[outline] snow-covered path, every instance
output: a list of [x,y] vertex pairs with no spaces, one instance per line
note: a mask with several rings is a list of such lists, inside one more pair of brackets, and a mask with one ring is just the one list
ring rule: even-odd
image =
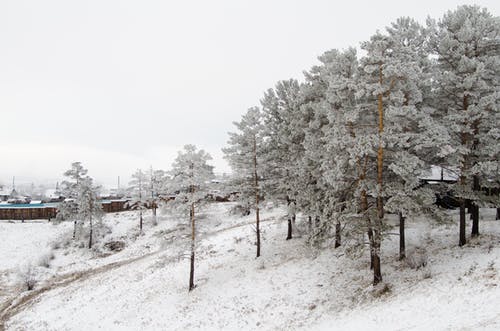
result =
[[[486,219],[481,223],[483,235],[461,249],[456,246],[456,229],[454,225],[431,226],[418,222],[408,224],[408,248],[425,244],[428,256],[428,266],[418,270],[410,269],[397,260],[397,237],[384,242],[383,274],[391,290],[387,294],[377,295],[372,288],[367,257],[356,260],[344,256],[340,250],[316,251],[305,245],[303,237],[285,241],[286,225],[280,217],[282,210],[269,210],[264,212],[262,258],[254,259],[252,216],[243,218],[228,215],[228,205],[214,205],[200,221],[202,231],[197,258],[195,281],[198,287],[191,293],[187,292],[188,261],[180,257],[176,240],[154,246],[163,250],[133,260],[133,255],[124,251],[121,265],[115,256],[113,267],[100,266],[86,277],[50,288],[16,313],[7,324],[7,330],[80,330],[84,325],[87,330],[193,330],[236,330],[344,330],[381,329],[413,330],[498,329],[500,298],[500,278],[498,270],[500,263],[500,223]],[[173,225],[161,224],[137,240],[141,247],[155,240],[159,233],[167,233]],[[130,249],[137,256],[140,247],[132,242]]]

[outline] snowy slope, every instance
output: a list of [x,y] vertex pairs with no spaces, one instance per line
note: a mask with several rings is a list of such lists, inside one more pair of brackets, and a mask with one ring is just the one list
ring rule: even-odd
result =
[[[134,213],[107,215],[106,222],[115,229],[111,235],[128,241],[127,249],[119,253],[104,257],[83,255],[78,252],[56,251],[55,268],[60,275],[73,270],[95,270],[63,286],[56,286],[42,294],[8,321],[7,330],[80,330],[84,325],[86,330],[188,330],[192,329],[215,330],[287,330],[291,329],[324,330],[402,329],[406,330],[499,329],[500,277],[498,271],[500,264],[500,222],[493,220],[493,210],[487,211],[481,224],[484,235],[462,248],[457,248],[457,227],[453,225],[433,226],[422,220],[408,224],[408,251],[417,246],[426,247],[427,266],[416,271],[397,259],[397,237],[392,237],[383,244],[383,278],[390,288],[389,293],[381,294],[371,286],[371,276],[368,266],[368,257],[354,260],[344,255],[341,249],[318,251],[307,246],[304,237],[285,242],[286,226],[280,209],[264,210],[263,215],[263,238],[262,257],[256,260],[253,242],[253,215],[242,217],[229,215],[230,204],[215,204],[200,220],[200,241],[197,258],[195,281],[198,286],[192,293],[188,293],[188,261],[183,258],[183,238],[187,229],[181,230],[184,221],[175,215],[164,215],[158,227],[146,227],[145,234],[134,240],[133,232],[137,224]],[[129,261],[122,264],[108,265],[118,261]]]

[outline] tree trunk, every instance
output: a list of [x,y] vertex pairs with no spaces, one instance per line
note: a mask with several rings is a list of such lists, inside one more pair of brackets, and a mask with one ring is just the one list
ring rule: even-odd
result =
[[497,208],[496,211],[496,220],[500,220],[500,208]]
[[337,248],[341,246],[341,225],[340,221],[337,221],[335,227],[335,243],[334,248]]
[[374,269],[374,265],[373,246],[372,248],[373,240],[373,231],[371,221],[369,215],[367,214],[368,206],[366,191],[362,189],[361,194],[361,207],[362,211],[365,215],[367,227],[367,232],[369,241],[370,249],[370,270]]
[[381,231],[382,223],[382,219],[376,218],[373,234],[372,252],[373,256],[373,274],[374,276],[373,285],[376,285],[382,281],[381,266],[380,256],[381,238],[382,234]]
[[[377,204],[377,208],[378,218],[382,220],[384,216],[383,199],[382,193],[383,185],[383,159],[384,157],[383,142],[384,122],[383,93],[379,93],[377,98],[378,106],[378,127],[379,143],[377,155],[377,181],[378,187]],[[379,81],[381,87],[383,82],[382,68],[380,65],[379,72]]]
[[[472,211],[471,215],[472,223],[472,227],[471,236],[474,237],[479,236],[479,207],[476,202],[472,201],[471,202]],[[475,174],[473,177],[473,191],[479,191],[480,189],[479,181],[479,177]]]
[[[157,209],[155,205],[153,205],[152,211],[153,221],[153,226],[156,226],[158,224],[157,219]],[[154,204],[154,202],[152,203]]]
[[260,257],[260,250],[261,246],[260,237],[260,226],[259,203],[259,191],[257,167],[257,153],[256,138],[254,135],[253,142],[253,154],[254,176],[255,199],[256,219],[256,243],[257,247],[256,258]]
[[399,259],[402,260],[406,258],[405,249],[405,217],[403,217],[402,212],[399,212],[399,230],[400,236],[399,255]]
[[77,222],[77,221],[75,218],[74,223],[73,236],[73,240],[76,239]]
[[[464,198],[460,198],[459,225],[459,246],[462,246],[466,244],[466,233],[465,235],[466,227],[466,201]],[[461,165],[461,174],[459,180],[459,182],[463,189],[466,184],[466,179],[465,174],[468,168],[468,162],[467,155],[465,155]],[[468,140],[468,134],[462,131],[461,136],[461,145],[466,147]],[[463,101],[463,110],[467,112],[468,106],[468,95],[464,94]]]
[[376,285],[382,281],[381,268],[381,264],[380,257],[378,252],[380,251],[380,247],[381,246],[377,245],[372,248],[374,248],[373,257],[373,275],[374,273],[373,285]]
[[[143,213],[141,208],[140,210],[140,233],[142,233],[143,227]],[[141,207],[142,209],[142,206]]]
[[292,222],[291,218],[288,218],[288,228],[286,240],[288,240],[292,239]]
[[[312,231],[312,216],[308,216],[308,230],[310,234]],[[498,215],[498,208],[497,210],[497,217]]]
[[191,218],[191,246],[190,267],[189,287],[189,291],[192,291],[195,287],[194,282],[195,250],[195,218],[194,203],[192,203],[191,206],[190,214]]
[[374,268],[374,260],[372,243],[373,241],[373,231],[371,225],[370,225],[367,232],[368,234],[369,243],[370,247],[370,269],[373,270]]
[[[373,256],[373,267],[374,279],[373,284],[376,285],[382,281],[380,251],[382,237],[382,227],[384,215],[383,186],[383,164],[384,154],[383,143],[384,121],[383,94],[379,92],[378,97],[378,123],[379,145],[377,155],[377,186],[378,184],[377,193],[377,216],[374,223],[373,234],[372,252]],[[382,65],[379,68],[379,79],[380,87],[382,87],[383,82]]]
[[293,203],[291,199],[290,200],[289,196],[286,197],[288,209],[288,225],[286,241],[292,239],[293,235],[292,234],[293,228],[292,219],[294,222],[295,216],[296,215],[292,215],[291,210],[291,204]]
[[472,205],[472,214],[471,212],[472,226],[471,237],[475,237],[479,236],[479,208],[474,202]]
[[465,208],[466,210],[465,204],[465,200],[464,198],[460,198],[460,209],[459,230],[459,246],[462,246],[466,244],[466,233],[465,235],[466,227],[466,213]]
[[89,237],[89,241],[88,248],[91,249],[92,247],[92,243],[93,243],[92,239],[93,235],[93,229],[92,216],[90,216],[89,220],[90,226]]
[[257,247],[256,256],[257,258],[260,257],[261,252],[260,229],[260,220],[259,211],[259,207],[257,207],[256,212],[256,243]]

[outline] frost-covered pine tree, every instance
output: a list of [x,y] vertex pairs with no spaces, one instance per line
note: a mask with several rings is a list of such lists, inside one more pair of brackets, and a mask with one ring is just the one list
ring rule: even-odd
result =
[[209,191],[208,185],[214,177],[213,171],[213,167],[207,163],[212,159],[210,155],[203,150],[197,150],[196,146],[192,145],[185,145],[183,151],[179,152],[177,157],[172,165],[172,169],[169,173],[171,177],[169,181],[169,189],[173,192],[178,192],[173,204],[185,214],[189,216],[191,230],[189,291],[195,288],[194,281],[195,259],[196,237],[196,214],[197,210],[207,203],[207,198]]
[[500,57],[500,18],[492,16],[486,9],[475,6],[464,5],[446,13],[437,23],[429,19],[429,28],[433,32],[432,43],[434,53],[438,58],[438,70],[435,77],[443,123],[448,128],[450,139],[443,149],[448,153],[447,166],[458,169],[459,181],[454,190],[460,201],[459,245],[466,244],[465,223],[466,200],[472,201],[472,236],[479,235],[479,205],[489,200],[480,192],[480,188],[498,184],[499,97]]
[[77,196],[75,200],[78,210],[78,218],[84,222],[88,220],[89,228],[89,236],[88,249],[92,248],[93,243],[94,229],[94,225],[96,220],[100,220],[103,213],[102,209],[102,205],[98,199],[98,194],[100,187],[93,184],[92,177],[86,176],[79,180],[77,188]]
[[255,211],[256,223],[256,257],[260,257],[261,251],[260,220],[260,200],[262,193],[262,186],[261,182],[262,178],[263,163],[264,132],[262,112],[258,107],[252,107],[242,117],[241,122],[233,122],[238,131],[233,133],[229,133],[228,147],[223,149],[225,159],[227,160],[233,171],[232,181],[239,193],[239,199],[244,205],[253,206]]
[[399,215],[400,249],[400,259],[405,258],[405,221],[407,217],[427,213],[435,216],[435,193],[428,187],[422,187],[419,182],[423,172],[431,167],[432,163],[439,158],[440,149],[449,139],[446,129],[436,117],[436,112],[432,105],[431,85],[432,81],[432,64],[429,58],[429,40],[427,32],[423,27],[411,18],[405,17],[399,19],[386,28],[388,37],[391,43],[390,49],[392,53],[388,65],[393,66],[393,76],[395,80],[387,104],[385,131],[385,149],[388,178],[384,181],[387,199],[384,208],[388,211]]
[[265,168],[266,178],[263,184],[266,192],[266,197],[279,203],[287,203],[288,230],[286,239],[292,239],[294,223],[296,218],[295,211],[297,196],[299,191],[298,180],[298,162],[304,153],[303,148],[304,133],[300,124],[303,120],[300,111],[300,85],[295,79],[278,82],[274,88],[267,91],[261,101],[265,132],[264,160],[263,164]]
[[160,200],[161,195],[165,190],[165,186],[167,182],[167,177],[165,171],[161,170],[155,170],[151,167],[147,176],[146,193],[147,205],[151,208],[152,212],[152,223],[154,226],[158,224],[157,221],[157,210]]
[[139,210],[139,230],[141,234],[143,230],[143,211],[147,209],[149,197],[148,188],[148,176],[141,169],[137,169],[133,175],[132,173],[132,178],[129,184],[130,199],[129,204],[133,210]]
[[320,61],[324,63],[319,66],[315,66],[309,71],[305,73],[306,81],[302,86],[301,91],[302,98],[300,110],[304,119],[303,126],[304,135],[302,144],[304,152],[300,160],[298,170],[302,191],[297,198],[297,204],[299,209],[309,217],[309,241],[314,244],[319,244],[329,235],[332,222],[331,221],[329,198],[330,188],[324,177],[324,170],[322,166],[325,157],[324,148],[326,143],[324,130],[329,124],[326,110],[327,108],[325,94],[327,86],[326,75],[325,76],[326,65],[323,61],[324,59],[320,56]]
[[358,202],[355,194],[357,179],[356,168],[349,164],[350,157],[349,152],[355,144],[353,139],[357,137],[354,133],[353,124],[356,107],[355,92],[358,62],[355,49],[350,48],[344,51],[332,50],[326,52],[319,58],[323,65],[321,72],[326,85],[325,94],[325,100],[321,109],[328,120],[323,128],[324,138],[323,148],[316,151],[322,154],[321,170],[324,174],[321,179],[328,185],[329,196],[326,203],[331,229],[335,224],[335,247],[339,247],[341,243],[341,227],[352,226],[359,223],[349,217],[352,205],[357,206]]
[[76,239],[78,223],[78,206],[75,200],[78,196],[79,186],[82,180],[88,172],[88,170],[82,166],[81,162],[73,162],[70,169],[64,172],[65,180],[61,184],[61,193],[66,199],[58,205],[56,220],[61,221],[73,221],[74,225],[73,230],[73,239]]
[[[415,190],[419,185],[419,177],[428,166],[424,157],[436,146],[436,127],[432,117],[432,111],[424,101],[424,95],[430,92],[430,78],[425,31],[419,24],[409,18],[401,18],[390,26],[385,34],[378,32],[360,46],[368,53],[361,60],[360,82],[357,95],[361,99],[360,116],[371,121],[371,125],[366,126],[365,137],[373,149],[366,154],[367,160],[366,193],[375,200],[376,213],[367,212],[370,242],[374,273],[374,285],[382,280],[380,261],[380,249],[385,226],[384,217],[385,211],[400,212],[401,239],[404,239],[404,218],[412,210],[420,211],[425,207],[431,206],[433,202],[433,194],[428,190]],[[400,241],[400,256],[404,258],[404,241]],[[439,139],[444,139],[446,135],[440,135]],[[446,132],[437,130],[441,134]],[[371,170],[376,170],[372,175]]]

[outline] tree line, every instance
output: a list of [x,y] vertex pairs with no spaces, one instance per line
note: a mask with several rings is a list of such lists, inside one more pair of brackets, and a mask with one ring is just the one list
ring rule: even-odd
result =
[[[500,20],[479,6],[461,6],[437,20],[429,18],[425,26],[408,17],[399,18],[382,32],[378,31],[367,41],[361,43],[362,56],[353,48],[327,51],[319,57],[320,64],[305,72],[305,81],[300,83],[294,79],[280,81],[264,93],[259,106],[250,108],[236,124],[224,153],[233,170],[235,184],[246,204],[255,210],[257,258],[260,254],[259,203],[264,199],[286,204],[289,208],[287,240],[291,238],[296,212],[308,216],[310,241],[320,243],[331,236],[339,247],[344,236],[363,247],[366,238],[370,251],[374,285],[382,281],[380,255],[382,239],[388,228],[386,212],[399,215],[400,241],[400,258],[405,259],[405,219],[419,215],[429,215],[434,221],[446,216],[435,205],[436,193],[452,194],[459,202],[460,213],[458,242],[460,246],[466,244],[466,209],[468,205],[472,220],[471,236],[479,235],[479,207],[500,207],[499,195],[488,195],[492,188],[500,188],[499,137]],[[434,165],[455,173],[458,181],[452,184],[423,185],[421,180]]]

